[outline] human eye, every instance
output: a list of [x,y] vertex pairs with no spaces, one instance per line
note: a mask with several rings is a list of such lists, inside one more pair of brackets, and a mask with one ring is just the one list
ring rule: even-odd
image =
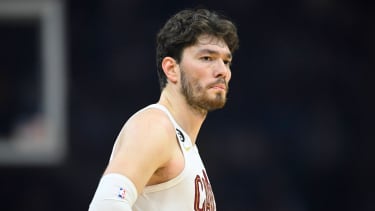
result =
[[208,56],[204,56],[200,57],[201,60],[206,61],[211,61],[214,59],[212,57]]
[[225,65],[230,66],[231,66],[232,63],[231,60],[225,60],[223,61]]

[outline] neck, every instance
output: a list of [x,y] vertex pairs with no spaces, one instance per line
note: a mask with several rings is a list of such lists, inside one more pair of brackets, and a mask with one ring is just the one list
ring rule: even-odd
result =
[[176,121],[184,130],[190,137],[194,145],[197,136],[202,125],[207,115],[207,111],[197,108],[195,108],[187,103],[184,97],[180,93],[174,92],[164,89],[162,92],[158,103],[166,107],[170,112]]

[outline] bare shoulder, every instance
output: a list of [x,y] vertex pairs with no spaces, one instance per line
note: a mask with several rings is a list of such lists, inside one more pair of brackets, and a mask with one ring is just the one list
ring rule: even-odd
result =
[[122,144],[126,144],[126,142],[134,142],[138,145],[146,146],[150,146],[157,145],[156,147],[162,145],[168,144],[170,137],[175,137],[174,127],[171,122],[168,116],[162,111],[158,109],[150,108],[137,113],[130,118],[126,123],[122,129],[119,135],[119,141]]
[[141,129],[149,130],[151,132],[155,131],[154,130],[155,129],[159,129],[154,132],[159,132],[159,130],[161,130],[160,132],[170,132],[174,130],[173,128],[174,128],[168,116],[164,112],[159,109],[153,108],[149,108],[137,113],[137,114],[133,115],[126,124],[129,128],[136,129],[140,128]]
[[154,152],[161,153],[168,153],[169,146],[173,144],[175,135],[174,128],[170,120],[166,114],[162,111],[158,109],[154,108],[150,108],[141,111],[137,113],[130,117],[121,130],[117,138],[116,142],[116,146],[113,153],[113,157],[118,156],[118,153],[130,153],[127,151],[144,151],[148,153]]

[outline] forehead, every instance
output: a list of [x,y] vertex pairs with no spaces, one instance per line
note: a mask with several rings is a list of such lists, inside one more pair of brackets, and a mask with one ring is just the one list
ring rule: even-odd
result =
[[210,35],[202,35],[198,37],[196,43],[188,48],[191,48],[191,50],[199,51],[203,49],[209,49],[215,51],[219,52],[217,53],[230,54],[230,51],[228,46],[224,40],[214,36]]

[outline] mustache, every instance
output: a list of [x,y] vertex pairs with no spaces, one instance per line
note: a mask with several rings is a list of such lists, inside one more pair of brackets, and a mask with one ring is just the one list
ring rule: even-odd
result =
[[229,86],[227,81],[225,79],[221,78],[218,79],[214,82],[209,84],[208,87],[212,87],[220,84],[225,86],[225,89],[228,90]]

